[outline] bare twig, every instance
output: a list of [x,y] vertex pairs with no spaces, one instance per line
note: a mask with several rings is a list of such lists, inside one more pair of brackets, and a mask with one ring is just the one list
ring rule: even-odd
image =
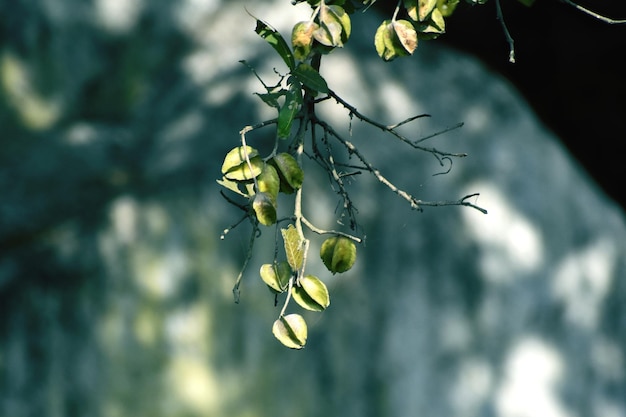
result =
[[412,209],[420,210],[419,201],[406,192],[398,188],[385,177],[380,172],[377,168],[375,168],[351,142],[341,137],[332,127],[322,120],[318,120],[317,123],[339,141],[351,153],[357,156],[362,163],[366,166],[368,171],[372,173],[378,180],[380,182],[386,186],[395,193],[410,203]]
[[[464,124],[464,122],[460,122],[455,125],[436,132],[432,134],[426,136],[420,139],[413,142],[414,144],[418,144],[432,138],[448,132],[462,127]],[[468,154],[463,154],[461,155],[465,156]]]
[[[394,129],[380,123],[362,114],[353,106],[340,97],[334,91],[329,90],[329,96],[331,97],[347,109],[360,120],[371,125],[391,134],[403,142],[416,149],[431,153],[437,158],[441,165],[443,164],[440,158],[444,156],[455,157],[464,157],[468,155],[461,153],[453,153],[441,151],[432,147],[423,147],[405,137]],[[420,117],[430,117],[429,115],[425,114],[414,117],[413,119]]]
[[295,278],[294,276],[291,276],[288,283],[288,288],[286,292],[287,294],[286,298],[280,313],[279,318],[283,317],[285,313],[291,297],[292,291],[293,286]]
[[509,32],[505,22],[500,3],[500,0],[496,0],[496,4],[497,16],[498,19],[501,23],[505,36],[509,45],[509,62],[512,63],[516,62],[515,58],[515,54],[514,41],[512,37]]
[[326,230],[320,229],[313,225],[309,220],[302,216],[302,223],[306,226],[313,232],[321,235],[324,234],[333,234],[343,236],[348,238],[358,243],[362,243],[362,239],[356,236],[345,233],[340,231],[332,230]]
[[[338,192],[341,196],[343,201],[343,210],[349,218],[350,228],[354,230],[357,226],[355,211],[354,207],[344,184],[343,177],[346,175],[340,175],[337,171],[330,142],[328,140],[326,131],[324,131],[324,142],[327,154],[327,158],[324,158],[320,155],[322,163],[331,178],[337,185],[339,189]],[[333,188],[331,180],[331,188]]]
[[[220,236],[220,240],[224,240],[226,236],[229,232],[235,228],[245,220],[245,219],[249,217],[249,214],[245,214],[241,219],[227,228],[223,230],[222,234]],[[222,195],[224,195],[223,192]]]
[[364,164],[367,170],[375,176],[377,180],[409,203],[412,209],[422,210],[422,206],[438,206],[461,205],[474,208],[486,214],[486,210],[464,200],[479,194],[473,194],[456,201],[440,201],[438,202],[424,201],[417,199],[405,191],[399,188],[385,177],[377,168],[375,168],[351,142],[345,139],[329,125],[320,119],[315,122],[338,140],[349,152],[357,156],[360,161]]
[[430,117],[430,115],[426,114],[419,114],[421,115],[416,115],[408,118],[396,124],[386,126],[387,129],[392,130],[403,125],[408,123],[419,118],[426,117]]
[[485,214],[489,214],[487,210],[472,203],[465,200],[470,198],[479,196],[479,193],[475,193],[473,194],[467,195],[459,200],[453,201],[438,201],[434,202],[424,201],[420,201],[420,204],[424,206],[465,206],[473,208]]
[[239,273],[235,284],[233,288],[234,301],[238,304],[240,299],[240,292],[239,288],[242,280],[243,275],[252,256],[253,249],[254,243],[257,237],[258,227],[258,223],[255,221],[253,221],[253,227],[250,238],[249,243],[247,254],[241,269]]
[[626,19],[613,19],[592,11],[570,0],[560,0],[563,2],[575,8],[580,11],[608,24],[626,24]]

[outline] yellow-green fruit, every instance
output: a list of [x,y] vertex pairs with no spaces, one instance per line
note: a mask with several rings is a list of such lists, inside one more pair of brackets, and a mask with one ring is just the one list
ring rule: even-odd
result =
[[292,43],[295,58],[299,60],[305,60],[311,51],[311,49],[313,42],[313,33],[317,26],[314,22],[304,21],[295,24],[292,31]]
[[277,198],[280,186],[280,179],[275,167],[266,163],[261,173],[257,178],[258,190],[259,192],[263,192],[268,194],[274,198]]
[[[448,17],[452,15],[458,4],[460,0],[437,0],[437,7],[440,11],[443,17]],[[526,3],[531,3],[535,0],[527,1],[521,0],[525,5],[530,6]]]
[[273,291],[277,293],[282,293],[288,288],[289,280],[292,275],[292,271],[289,265],[285,260],[279,263],[269,264],[263,264],[260,269],[260,274],[261,278],[268,286]]
[[354,264],[356,260],[356,245],[352,240],[343,236],[337,236],[326,239],[323,243],[320,249],[320,256],[323,262],[329,271],[333,273],[341,273],[350,269]]
[[255,194],[253,202],[253,209],[259,222],[264,225],[267,226],[273,225],[277,221],[276,200],[272,196],[267,193],[262,192]]
[[287,153],[280,153],[272,158],[271,162],[277,169],[280,179],[280,191],[285,193],[290,194],[301,187],[304,179],[304,173],[293,156]]
[[272,329],[274,336],[285,346],[292,349],[302,349],[306,343],[308,332],[306,323],[302,316],[298,314],[290,314],[281,317],[274,322]]
[[221,169],[226,179],[233,181],[249,181],[256,177],[261,173],[264,164],[262,159],[258,154],[257,150],[249,146],[244,147],[240,146],[229,151],[225,158]]
[[302,307],[308,310],[315,311],[322,311],[327,308],[330,304],[329,292],[325,284],[318,278],[312,275],[307,275],[300,278],[298,285],[292,288],[292,295],[294,300]]

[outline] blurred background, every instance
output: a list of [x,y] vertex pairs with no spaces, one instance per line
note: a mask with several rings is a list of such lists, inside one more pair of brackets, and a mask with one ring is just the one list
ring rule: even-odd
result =
[[[423,200],[454,200],[478,191],[475,203],[489,210],[488,216],[469,208],[447,207],[415,212],[372,178],[360,176],[349,186],[367,239],[353,271],[333,277],[314,258],[310,269],[329,285],[332,306],[322,314],[306,315],[310,340],[302,351],[286,350],[270,333],[279,309],[257,274],[259,266],[273,258],[274,229],[264,230],[244,278],[240,304],[233,303],[232,286],[246,255],[250,230],[245,223],[220,240],[221,233],[241,216],[220,195],[216,181],[224,154],[239,143],[239,129],[274,116],[253,93],[263,91],[258,81],[238,60],[245,59],[269,84],[283,64],[254,32],[255,23],[244,8],[287,34],[295,21],[308,19],[307,6],[290,7],[289,1],[151,0],[0,0],[0,417],[138,416],[344,416],[625,417],[626,409],[626,221],[617,195],[570,149],[574,139],[555,126],[522,84],[488,58],[458,41],[466,16],[486,16],[492,8],[463,7],[449,23],[448,41],[421,42],[414,57],[388,63],[379,62],[372,44],[373,31],[388,14],[384,9],[354,17],[350,46],[325,58],[322,71],[333,89],[364,113],[390,124],[423,112],[433,116],[403,127],[405,134],[417,139],[464,121],[464,127],[429,140],[433,147],[470,155],[455,161],[447,176],[432,155],[415,152],[353,120],[352,141],[397,185]],[[543,104],[578,130],[591,129],[585,143],[608,159],[621,153],[624,119],[604,111],[608,134],[593,136],[604,124],[585,124],[579,113]],[[580,58],[582,70],[564,60],[556,73],[581,82],[592,63],[604,70],[596,81],[611,80],[615,88],[584,103],[589,108],[617,109],[624,99],[618,61]],[[324,176],[309,162],[305,184],[305,214],[320,227],[334,227],[337,201]],[[350,116],[339,107],[324,102],[318,113],[348,136]],[[475,43],[501,45],[486,49],[507,66],[508,50],[498,29]],[[248,143],[263,149],[274,137],[270,130],[250,133]],[[518,34],[518,61],[536,51]],[[549,29],[540,40],[559,46],[566,43]],[[617,38],[610,35],[584,51],[586,56]],[[545,86],[543,98],[561,97]],[[321,241],[312,235],[313,254]],[[581,16],[588,27],[598,24]]]

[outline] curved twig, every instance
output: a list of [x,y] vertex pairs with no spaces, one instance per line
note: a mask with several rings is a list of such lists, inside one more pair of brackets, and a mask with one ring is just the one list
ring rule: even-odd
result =
[[303,215],[302,219],[302,223],[313,232],[320,235],[325,234],[333,234],[343,236],[352,240],[358,243],[361,243],[363,239],[353,235],[339,231],[333,230],[326,230],[320,229],[315,226],[307,219]]
[[611,24],[626,24],[626,19],[613,19],[592,11],[570,0],[560,0],[569,5],[586,14],[606,23]]

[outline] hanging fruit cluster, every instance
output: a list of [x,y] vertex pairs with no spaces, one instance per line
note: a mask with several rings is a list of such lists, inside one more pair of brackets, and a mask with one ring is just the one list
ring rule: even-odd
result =
[[[346,44],[352,34],[351,15],[358,10],[365,10],[377,0],[293,0],[292,4],[307,2],[312,10],[310,18],[293,25],[289,42],[268,24],[256,18],[255,32],[269,44],[285,63],[287,70],[283,75],[276,69],[280,81],[269,86],[254,72],[266,91],[256,94],[266,105],[276,110],[277,118],[241,130],[241,145],[229,151],[224,158],[219,184],[242,198],[243,203],[238,203],[223,193],[227,200],[244,211],[244,219],[249,219],[253,225],[249,253],[233,290],[237,301],[239,285],[261,226],[279,228],[280,222],[288,222],[287,227],[280,227],[285,260],[277,260],[280,247],[277,236],[274,261],[260,266],[260,277],[275,296],[284,295],[286,300],[272,328],[273,335],[285,346],[296,349],[304,347],[308,335],[306,322],[300,314],[285,314],[291,299],[303,309],[317,312],[325,310],[331,303],[328,288],[318,277],[305,273],[309,240],[304,236],[303,225],[315,233],[330,235],[321,245],[319,256],[331,274],[347,272],[355,264],[357,253],[356,244],[362,239],[342,231],[322,230],[312,225],[302,214],[301,208],[304,173],[302,159],[306,145],[311,151],[305,155],[326,169],[334,189],[343,201],[343,213],[352,232],[358,228],[355,212],[336,164],[336,156],[325,141],[327,137],[334,137],[349,155],[359,159],[359,165],[343,163],[342,167],[371,173],[383,184],[409,202],[413,209],[426,204],[393,185],[375,169],[352,143],[340,137],[335,130],[316,116],[314,109],[316,103],[330,98],[343,105],[354,116],[398,136],[394,129],[366,118],[331,90],[319,72],[321,57]],[[386,61],[413,54],[421,40],[434,39],[445,32],[445,18],[452,14],[460,0],[400,0],[391,19],[383,21],[375,32],[374,45],[379,56]],[[246,145],[246,133],[270,125],[276,125],[275,143],[272,152],[263,157],[256,148]],[[293,212],[280,215],[279,199],[283,201],[286,194],[294,197]],[[420,147],[404,139],[418,149],[433,153],[440,162],[453,156],[463,156]],[[471,195],[445,204],[464,205],[484,210],[466,201]],[[321,142],[315,133],[316,128],[324,129],[324,138]],[[483,3],[487,0],[465,0],[469,3]],[[306,132],[310,133],[310,142],[305,143]],[[395,126],[415,120],[418,115]],[[327,148],[326,155],[319,151],[323,146]],[[527,5],[533,0],[518,0]]]
[[[291,194],[300,190],[304,179],[304,172],[294,157],[285,151],[263,159],[256,148],[245,145],[234,148],[228,152],[222,165],[223,178],[218,183],[248,200],[248,213],[260,224],[266,226],[276,225],[278,219],[278,193]],[[286,260],[263,264],[260,269],[260,277],[274,295],[287,293],[287,299],[279,317],[275,322],[272,329],[274,336],[285,346],[296,349],[304,347],[307,336],[307,327],[304,318],[298,314],[284,314],[289,300],[293,299],[300,307],[310,311],[324,311],[330,304],[330,295],[327,287],[318,277],[304,273],[308,242],[292,223],[287,228],[281,229]],[[356,246],[352,240],[343,236],[332,236],[322,243],[320,255],[323,262],[331,273],[345,272],[353,266],[356,260]]]

